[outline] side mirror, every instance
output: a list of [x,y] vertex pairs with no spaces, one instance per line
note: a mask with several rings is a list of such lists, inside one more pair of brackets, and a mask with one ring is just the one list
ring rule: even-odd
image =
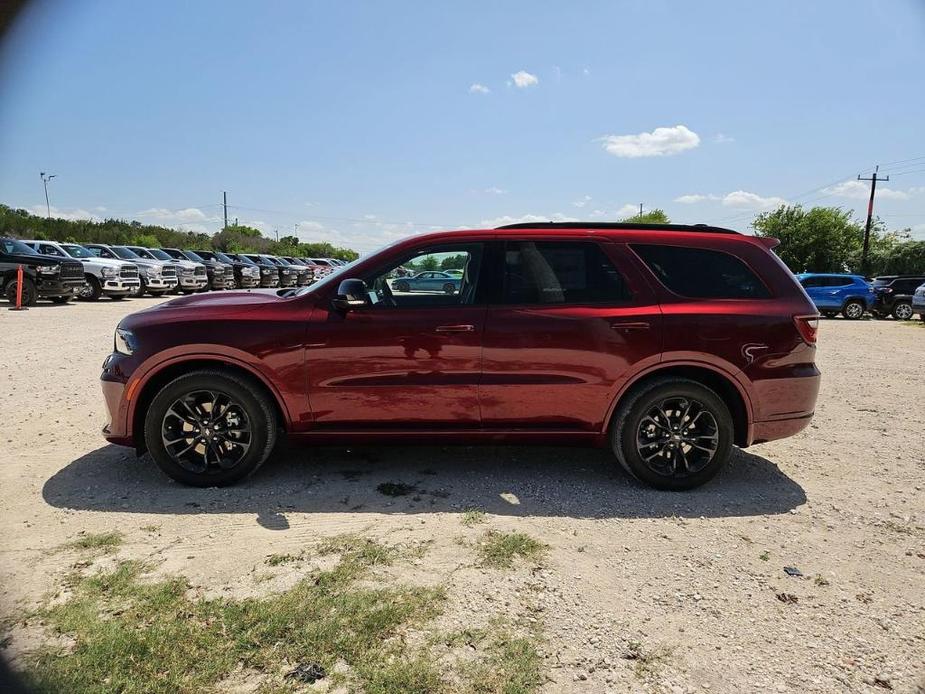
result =
[[360,309],[369,306],[368,291],[367,287],[364,281],[357,279],[344,279],[339,285],[337,294],[332,301],[333,307],[337,310],[346,312],[352,310]]

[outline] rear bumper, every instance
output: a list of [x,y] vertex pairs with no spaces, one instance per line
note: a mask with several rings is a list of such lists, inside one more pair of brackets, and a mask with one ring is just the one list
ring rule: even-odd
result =
[[810,414],[805,416],[785,419],[753,423],[752,435],[753,439],[752,443],[757,444],[789,437],[798,433],[808,426],[814,414]]

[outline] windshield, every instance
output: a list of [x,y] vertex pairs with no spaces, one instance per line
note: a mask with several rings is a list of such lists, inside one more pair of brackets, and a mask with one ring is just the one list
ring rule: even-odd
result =
[[138,259],[141,257],[130,249],[125,247],[119,246],[114,246],[110,248],[114,254],[120,258],[127,260]]
[[874,287],[881,287],[888,286],[893,279],[884,279],[876,278],[872,283]]
[[81,246],[74,244],[62,244],[61,246],[71,257],[78,258],[91,258],[96,257],[89,250]]
[[185,251],[184,253],[187,259],[197,262],[203,262],[203,258],[193,251]]
[[256,263],[247,256],[242,254],[236,254],[232,260],[235,258],[239,261],[245,264],[252,265],[256,265]]
[[294,295],[301,296],[314,291],[319,288],[328,286],[334,281],[339,281],[342,276],[345,277],[349,276],[348,271],[360,262],[360,258],[358,258],[342,266],[336,266],[333,272],[314,284],[299,289]]
[[12,239],[2,239],[0,242],[4,253],[8,254],[31,255],[38,255],[38,253],[33,249],[20,241]]
[[159,249],[145,249],[147,253],[156,259],[169,261],[174,260],[170,255],[163,251]]

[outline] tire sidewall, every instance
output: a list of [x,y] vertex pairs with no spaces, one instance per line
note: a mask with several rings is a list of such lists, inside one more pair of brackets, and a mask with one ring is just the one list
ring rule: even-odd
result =
[[[899,301],[901,302],[896,302],[893,307],[892,312],[893,317],[898,320],[908,320],[912,318],[911,307],[911,303],[903,301]],[[909,313],[905,318],[900,318],[898,309],[901,307],[908,307]]]
[[[843,315],[845,319],[852,320],[859,320],[863,315],[865,309],[863,304],[859,301],[850,300],[846,303],[843,311]],[[856,306],[860,307],[860,311],[857,316],[853,316],[849,315],[849,307]]]
[[[276,418],[272,405],[255,385],[235,375],[215,371],[211,372],[194,372],[181,376],[164,386],[153,399],[147,410],[144,422],[144,437],[147,448],[158,467],[173,479],[184,484],[200,487],[214,487],[230,485],[248,476],[258,469],[271,453],[276,440]],[[173,460],[166,451],[161,438],[161,429],[163,418],[170,406],[182,395],[196,390],[210,390],[226,394],[242,405],[252,426],[252,439],[250,448],[241,462],[231,469],[210,474],[198,474],[185,469]]]
[[[731,453],[734,436],[733,420],[728,408],[721,398],[712,390],[698,383],[684,379],[656,382],[634,394],[626,404],[619,409],[612,427],[611,446],[624,468],[641,481],[657,489],[673,491],[682,491],[698,487],[712,479],[726,463]],[[703,470],[685,477],[665,477],[652,470],[643,462],[636,449],[636,433],[640,422],[650,407],[659,401],[671,397],[687,397],[697,400],[707,407],[716,420],[719,434],[719,443],[714,457]]]

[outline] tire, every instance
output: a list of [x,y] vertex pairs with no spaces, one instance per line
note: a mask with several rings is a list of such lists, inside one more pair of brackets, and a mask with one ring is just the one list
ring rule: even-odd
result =
[[[180,376],[163,387],[154,398],[145,414],[144,437],[148,450],[160,469],[176,481],[195,487],[214,487],[231,485],[254,473],[269,457],[276,442],[277,420],[272,402],[264,390],[248,378],[216,369],[194,371]],[[224,467],[218,463],[218,449],[212,449],[212,430],[207,426],[198,430],[187,427],[176,413],[179,409],[192,421],[198,413],[200,422],[208,420],[209,410],[201,406],[172,409],[183,398],[189,403],[206,402],[216,394],[220,396],[219,407],[230,401],[224,412],[236,416],[237,421],[225,422],[222,416],[218,420],[222,425],[235,427],[234,431],[247,431],[246,442],[242,434],[230,434],[225,440],[231,442],[227,450],[231,452]],[[168,435],[180,434],[170,452],[161,433]],[[215,456],[216,460],[205,460],[202,455],[208,451],[208,457]],[[208,422],[212,427],[220,425]],[[190,451],[184,454],[183,447]]]
[[833,311],[827,310],[820,312],[822,316],[829,319],[834,318],[837,314],[838,313]]
[[[726,463],[731,453],[734,434],[733,420],[727,405],[714,391],[695,381],[681,378],[659,378],[645,384],[627,397],[615,413],[610,432],[612,449],[625,470],[647,485],[661,490],[682,491],[698,487],[713,478]],[[683,436],[685,420],[688,425],[693,421],[693,434],[688,438],[671,440],[671,436]],[[657,414],[659,421],[651,418],[652,412],[658,410],[669,416],[667,421]],[[667,431],[672,420],[678,422],[677,434]],[[698,441],[705,445],[696,450],[686,441]],[[653,451],[648,462],[642,453]],[[692,412],[683,419],[684,412]]]
[[109,298],[114,301],[120,301],[124,299],[128,295],[121,294],[119,295],[109,295]]
[[858,320],[862,318],[865,310],[865,306],[863,302],[855,300],[849,300],[843,308],[842,313],[845,319],[852,320]]
[[[23,306],[33,306],[37,303],[38,294],[34,283],[31,278],[24,276],[21,300]],[[17,291],[17,281],[14,279],[7,283],[4,289],[4,295],[9,302],[15,307]]]
[[66,304],[71,300],[72,296],[56,296],[49,299],[56,304]]
[[904,301],[899,301],[894,304],[891,312],[893,317],[897,320],[907,320],[911,319],[913,315],[911,303]]
[[100,284],[96,277],[92,275],[86,275],[86,287],[79,292],[78,299],[84,301],[97,301],[100,297],[102,293],[102,289]]
[[153,291],[149,290],[148,292],[151,296],[156,297],[161,297],[168,293],[167,291]]
[[396,283],[396,290],[402,292],[410,292],[410,286],[407,281],[400,281]]
[[454,294],[455,292],[455,287],[452,283],[447,283],[443,286],[443,290],[445,294]]
[[147,286],[143,277],[139,277],[139,288],[130,295],[134,298],[142,298],[145,294],[147,290]]

